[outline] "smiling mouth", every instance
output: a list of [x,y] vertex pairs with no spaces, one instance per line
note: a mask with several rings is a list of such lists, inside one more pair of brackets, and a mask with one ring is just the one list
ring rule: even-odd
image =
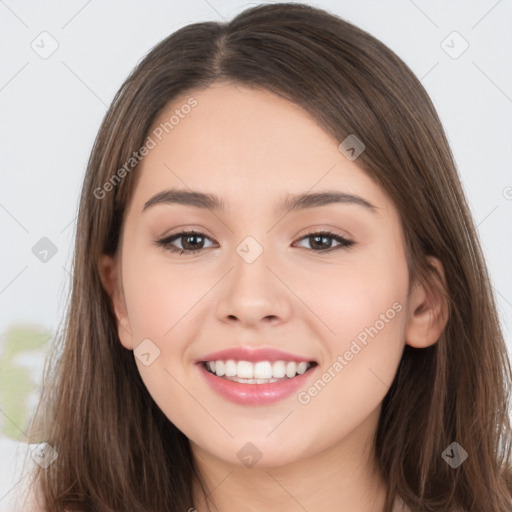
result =
[[309,362],[298,362],[281,360],[272,362],[268,361],[261,361],[254,363],[249,361],[228,359],[230,360],[225,360],[209,361],[201,363],[207,372],[218,377],[223,379],[245,384],[265,384],[290,380],[305,373],[315,367],[317,363],[313,361]]

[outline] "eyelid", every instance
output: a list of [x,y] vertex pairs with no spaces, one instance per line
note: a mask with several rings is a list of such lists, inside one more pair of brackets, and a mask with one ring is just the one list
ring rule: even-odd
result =
[[351,233],[346,230],[342,230],[336,226],[327,224],[313,224],[302,229],[294,236],[297,238],[301,238],[313,234],[325,232],[329,232],[332,234],[345,239],[353,241],[355,237]]

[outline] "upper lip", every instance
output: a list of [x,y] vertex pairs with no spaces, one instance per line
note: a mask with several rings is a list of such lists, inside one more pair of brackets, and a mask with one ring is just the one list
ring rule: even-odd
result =
[[252,362],[265,361],[273,362],[278,360],[300,362],[315,362],[313,359],[294,354],[271,348],[257,348],[238,347],[234,348],[230,348],[209,354],[197,360],[196,363],[221,360],[225,361],[230,359],[240,361],[240,360]]

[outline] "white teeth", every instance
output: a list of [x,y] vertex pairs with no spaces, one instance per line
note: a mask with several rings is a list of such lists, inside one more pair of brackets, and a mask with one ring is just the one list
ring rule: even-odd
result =
[[238,361],[237,367],[236,374],[239,378],[252,379],[254,376],[254,370],[253,366],[250,362],[244,361]]
[[299,374],[304,374],[308,367],[308,363],[304,362],[300,362],[297,366],[297,373]]
[[215,371],[216,375],[219,376],[219,377],[224,375],[225,373],[225,365],[224,361],[217,361],[213,362],[216,368],[211,368],[212,372]]
[[272,365],[270,362],[266,361],[261,361],[263,362],[257,362],[254,366],[254,378],[263,379],[269,379],[273,377],[272,372]]
[[289,378],[291,378],[295,376],[296,374],[296,363],[292,362],[288,362],[286,366],[286,376]]
[[224,361],[218,360],[206,362],[206,366],[209,371],[220,377],[224,377],[238,382],[251,383],[261,383],[274,382],[281,379],[294,377],[306,373],[312,363],[304,362],[297,363],[292,361],[287,362],[281,360],[273,362],[265,361],[261,361],[254,363],[242,360],[239,361],[231,360]]
[[286,373],[286,369],[285,362],[283,361],[277,361],[273,363],[272,368],[272,374],[274,378],[282,378],[284,377]]
[[237,377],[229,377],[228,379],[236,382],[248,384],[264,384],[269,383],[276,382],[279,380],[274,378],[268,379],[245,379]]
[[225,373],[226,377],[236,376],[237,370],[237,365],[235,361],[233,360],[227,360],[225,364]]

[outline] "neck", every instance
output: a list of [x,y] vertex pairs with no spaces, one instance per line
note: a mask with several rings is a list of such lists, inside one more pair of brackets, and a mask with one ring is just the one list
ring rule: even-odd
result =
[[375,459],[374,440],[380,408],[379,408],[352,432],[341,440],[337,444],[315,454],[280,466],[262,467],[255,466],[251,468],[231,464],[212,455],[191,441],[191,446],[197,467],[206,485],[205,491],[209,498],[208,503],[198,482],[194,482],[193,488],[194,506],[198,512],[213,510],[220,512],[229,512],[233,510],[260,511],[306,510],[310,512],[337,512],[341,511],[360,512],[370,512],[383,511],[386,494],[386,486]]

